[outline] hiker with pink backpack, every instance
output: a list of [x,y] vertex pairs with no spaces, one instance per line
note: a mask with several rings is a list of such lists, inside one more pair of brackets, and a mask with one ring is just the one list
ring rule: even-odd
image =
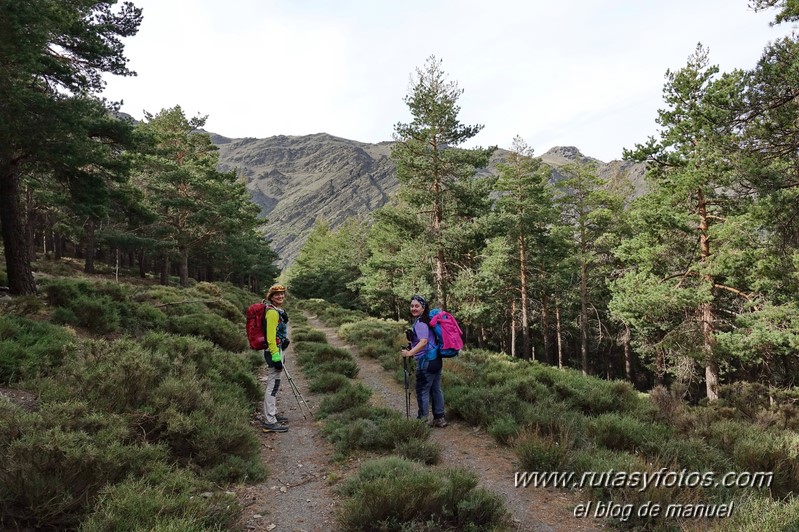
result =
[[411,298],[410,307],[411,315],[415,318],[411,331],[411,349],[403,349],[401,353],[403,357],[414,357],[416,364],[416,390],[418,409],[417,419],[427,421],[429,409],[432,403],[432,426],[442,428],[446,426],[443,391],[441,385],[443,358],[456,356],[463,345],[459,326],[450,313],[436,309],[430,310],[425,297],[416,294]]

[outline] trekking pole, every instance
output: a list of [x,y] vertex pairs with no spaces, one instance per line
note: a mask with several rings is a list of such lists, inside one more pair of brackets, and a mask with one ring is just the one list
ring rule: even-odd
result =
[[[311,414],[311,410],[305,399],[302,394],[285,365],[285,360],[283,370],[289,383],[289,386],[297,402],[304,419],[307,419],[303,406],[307,409],[309,414]],[[281,357],[283,360],[283,353],[281,348]]]
[[[410,415],[410,403],[409,374],[408,357],[403,357],[404,381],[405,394],[406,412],[406,419],[409,419]],[[405,331],[408,342],[407,346],[407,350],[411,350],[412,340],[412,333],[410,329]]]

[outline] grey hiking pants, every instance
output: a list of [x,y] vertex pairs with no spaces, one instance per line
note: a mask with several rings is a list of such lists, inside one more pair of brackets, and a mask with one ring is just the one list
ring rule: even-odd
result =
[[267,365],[267,375],[266,388],[264,398],[264,403],[263,410],[265,423],[272,424],[277,423],[276,416],[277,411],[276,404],[276,395],[280,386],[282,371],[276,370],[273,366]]

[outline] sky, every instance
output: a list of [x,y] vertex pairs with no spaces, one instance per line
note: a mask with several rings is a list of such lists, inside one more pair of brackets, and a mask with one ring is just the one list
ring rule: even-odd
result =
[[394,125],[413,120],[405,101],[414,74],[431,55],[442,61],[442,68],[461,90],[459,120],[464,124],[485,126],[465,147],[490,146],[509,148],[517,135],[540,155],[555,146],[576,146],[583,154],[608,162],[657,133],[657,110],[664,107],[662,93],[666,71],[682,68],[699,43],[709,49],[709,60],[724,72],[754,68],[766,44],[790,33],[795,29],[786,24],[770,27],[775,11],[753,13],[746,0],[479,0],[192,0],[132,0],[144,12],[139,34],[125,40],[125,54],[136,77],[108,77],[103,97],[123,102],[122,110],[137,119],[179,105],[189,117],[207,116],[205,130],[233,138],[324,133],[370,144],[393,139]]

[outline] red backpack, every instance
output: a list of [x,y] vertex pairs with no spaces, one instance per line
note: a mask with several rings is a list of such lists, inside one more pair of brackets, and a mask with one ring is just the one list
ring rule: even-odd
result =
[[257,350],[263,350],[267,348],[267,344],[265,336],[265,313],[268,305],[263,301],[252,304],[247,310],[247,315],[246,330],[249,343],[251,348]]

